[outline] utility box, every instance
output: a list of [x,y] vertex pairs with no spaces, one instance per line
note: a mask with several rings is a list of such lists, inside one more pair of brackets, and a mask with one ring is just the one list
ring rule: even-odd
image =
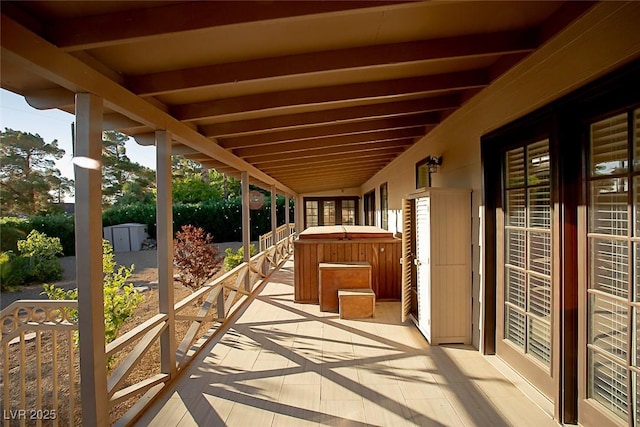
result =
[[103,235],[104,239],[108,240],[112,246],[114,252],[140,251],[142,247],[142,243],[147,239],[146,225],[137,223],[126,223],[105,227],[103,229]]

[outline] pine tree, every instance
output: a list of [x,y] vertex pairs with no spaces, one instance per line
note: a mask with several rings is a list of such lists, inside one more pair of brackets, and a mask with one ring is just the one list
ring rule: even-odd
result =
[[61,176],[60,172],[55,166],[55,160],[60,159],[65,153],[64,149],[59,149],[57,139],[47,144],[40,135],[5,128],[5,131],[0,131],[0,198],[2,202],[2,215],[32,215],[49,210],[54,200],[52,190],[58,192],[56,199],[60,200],[60,193],[68,190],[71,181]]

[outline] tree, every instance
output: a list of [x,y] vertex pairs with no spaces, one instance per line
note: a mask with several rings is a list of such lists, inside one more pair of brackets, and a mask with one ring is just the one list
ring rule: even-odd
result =
[[58,201],[61,193],[65,192],[69,189],[70,180],[62,177],[59,170],[55,166],[55,160],[60,159],[65,153],[64,149],[59,149],[57,139],[47,144],[39,134],[33,134],[6,128],[0,134],[0,197],[2,201],[3,214],[31,215],[46,211],[50,208],[53,202],[52,190],[58,192]]
[[222,199],[227,200],[234,198],[239,197],[241,188],[240,181],[219,172],[214,169],[209,169],[194,161],[180,156],[176,156],[172,158],[173,180],[173,198],[174,202],[193,203]]
[[210,177],[211,183],[220,189],[222,197],[225,200],[233,199],[241,197],[241,182],[237,179],[217,171],[215,169],[211,171]]
[[102,172],[103,204],[107,206],[115,204],[122,204],[119,200],[124,197],[128,200],[145,201],[153,200],[153,190],[155,183],[155,172],[151,169],[130,160],[126,153],[125,144],[129,137],[116,131],[105,131],[103,135],[102,158]]

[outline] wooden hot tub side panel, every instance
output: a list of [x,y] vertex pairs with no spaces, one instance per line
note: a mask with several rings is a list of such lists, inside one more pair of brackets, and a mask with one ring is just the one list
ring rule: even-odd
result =
[[294,265],[295,269],[295,302],[318,303],[318,264],[322,262],[367,262],[371,264],[372,270],[372,288],[378,300],[400,300],[401,278],[400,260],[401,254],[401,240],[397,239],[324,240],[310,240],[298,240],[294,243],[295,247]]

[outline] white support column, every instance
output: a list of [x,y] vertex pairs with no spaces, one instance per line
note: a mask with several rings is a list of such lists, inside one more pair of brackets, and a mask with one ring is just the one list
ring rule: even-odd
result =
[[[241,175],[242,209],[242,233],[244,257],[244,262],[249,262],[250,258],[250,210],[249,203],[250,205],[249,190],[249,172],[243,171]],[[250,274],[245,275],[245,289],[249,291],[251,286],[250,283]]]
[[272,241],[273,245],[275,246],[277,242],[277,202],[277,197],[276,188],[273,184],[271,187],[271,219]]
[[82,384],[81,400],[84,424],[98,426],[109,424],[109,400],[107,392],[107,379],[105,345],[104,304],[102,262],[102,226],[101,161],[103,100],[91,94],[79,93],[76,97],[75,114],[76,118],[75,157],[78,161],[74,166],[75,180],[75,234],[76,256],[76,278],[78,286],[80,365]]
[[159,312],[168,315],[168,326],[160,337],[161,365],[161,371],[169,375],[173,378],[176,374],[176,352],[173,273],[173,235],[171,165],[171,135],[165,131],[155,131],[156,147],[156,175],[157,197],[156,207],[157,241],[158,288],[159,302]]
[[285,197],[285,205],[284,212],[285,216],[286,234],[287,238],[290,234],[290,214],[289,210],[290,198],[288,194],[286,194]]

